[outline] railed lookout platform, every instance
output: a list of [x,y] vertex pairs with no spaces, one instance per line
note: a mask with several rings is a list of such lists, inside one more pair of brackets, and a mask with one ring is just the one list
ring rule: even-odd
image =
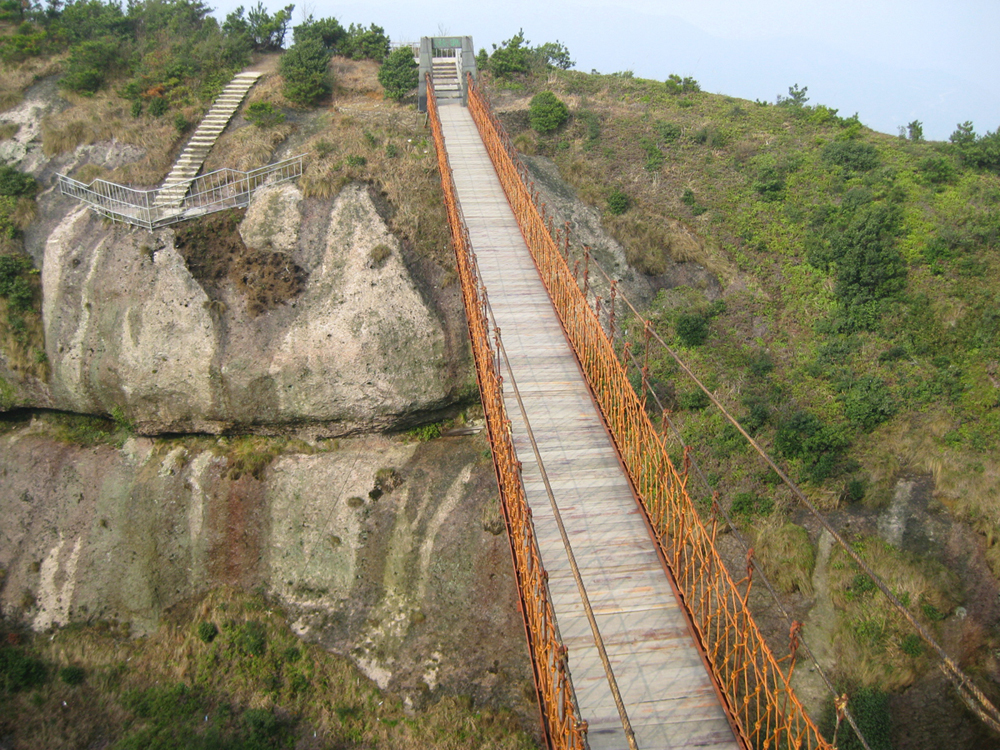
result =
[[505,372],[505,399],[540,549],[546,570],[558,627],[569,652],[569,664],[582,718],[588,722],[592,750],[628,749],[626,735],[558,526],[511,382],[516,382],[579,569],[639,749],[698,748],[734,750],[739,747],[617,456],[542,283],[479,134],[466,107],[438,101],[447,154],[453,170],[458,197],[512,372]]

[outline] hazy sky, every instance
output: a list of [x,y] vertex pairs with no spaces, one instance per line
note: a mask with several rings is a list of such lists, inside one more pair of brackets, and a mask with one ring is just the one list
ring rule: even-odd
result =
[[[849,116],[857,111],[864,125],[895,135],[899,127],[915,119],[923,121],[926,138],[947,139],[958,123],[971,120],[980,134],[1000,128],[1000,0],[703,0],[685,3],[675,0],[531,0],[426,2],[370,0],[332,4],[314,1],[295,4],[294,24],[310,11],[316,17],[334,16],[345,26],[352,22],[381,25],[394,41],[414,41],[429,34],[471,35],[478,49],[508,39],[522,27],[531,44],[559,40],[568,47],[579,70],[607,73],[631,69],[637,76],[662,80],[672,73],[695,77],[705,91],[772,102],[793,84],[807,86],[811,104],[823,103]],[[234,0],[216,3],[220,17],[240,3]],[[282,6],[282,0],[264,2],[273,10]]]

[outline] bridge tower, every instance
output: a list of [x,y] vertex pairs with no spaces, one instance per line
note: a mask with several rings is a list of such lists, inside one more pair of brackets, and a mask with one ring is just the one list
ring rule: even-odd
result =
[[439,100],[458,100],[462,106],[467,106],[468,96],[468,86],[466,73],[476,74],[475,52],[471,36],[455,36],[453,37],[423,37],[420,42],[419,57],[419,74],[418,109],[422,112],[427,112],[427,93],[426,74],[431,73],[434,83],[434,89]]

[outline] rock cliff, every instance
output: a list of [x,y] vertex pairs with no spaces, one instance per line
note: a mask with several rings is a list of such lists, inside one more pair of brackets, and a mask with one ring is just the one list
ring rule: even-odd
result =
[[386,225],[364,185],[349,185],[330,203],[307,206],[293,184],[259,190],[238,227],[245,245],[231,252],[264,253],[271,264],[297,269],[299,288],[287,289],[263,309],[252,302],[253,285],[274,284],[266,275],[217,285],[198,271],[202,255],[213,253],[211,235],[189,243],[184,257],[178,248],[181,226],[153,232],[110,226],[82,207],[73,207],[46,237],[41,267],[45,347],[52,374],[48,383],[20,378],[0,364],[0,377],[19,386],[10,406],[51,408],[81,413],[126,415],[143,432],[220,432],[230,429],[313,425],[326,435],[405,426],[443,412],[471,392],[473,381],[464,347],[454,345],[456,322],[420,286],[403,259],[403,247]]

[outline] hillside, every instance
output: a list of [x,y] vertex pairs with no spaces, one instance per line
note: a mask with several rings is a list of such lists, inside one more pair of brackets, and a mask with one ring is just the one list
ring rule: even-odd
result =
[[[387,99],[376,75],[388,41],[374,26],[343,29],[332,18],[302,24],[322,38],[318,99],[304,103],[283,74],[279,27],[293,33],[286,14],[214,22],[204,6],[183,1],[118,6],[86,2],[34,14],[0,23],[0,405],[0,747],[358,747],[536,747],[537,713],[513,578],[475,387],[433,150],[416,107]],[[206,168],[250,169],[294,154],[306,154],[306,172],[297,182],[259,189],[248,206],[150,232],[107,222],[54,190],[55,173],[149,187],[160,183],[201,115],[230,75],[247,66],[264,73],[211,152]]]
[[[531,171],[557,227],[568,221],[582,270],[584,243],[654,324],[656,331],[782,466],[935,636],[995,693],[1000,676],[993,652],[1000,640],[996,599],[1000,569],[1000,469],[995,450],[1000,432],[1000,318],[997,313],[1000,229],[1000,178],[985,155],[995,139],[957,132],[954,144],[880,135],[822,105],[811,106],[797,86],[777,105],[702,93],[693,79],[659,81],[536,67],[534,72],[487,77],[490,97]],[[691,446],[698,467],[691,485],[708,506],[714,491],[742,531],[842,690],[868,689],[891,697],[894,747],[935,747],[946,740],[964,710],[952,701],[933,714],[938,729],[903,730],[927,705],[921,696],[936,679],[928,655],[897,615],[890,615],[863,574],[824,540],[819,526],[662,349],[650,348],[649,387],[669,413],[676,433],[665,426],[680,461],[680,438]],[[543,90],[567,103],[570,117],[560,128],[537,127],[530,103]],[[615,330],[624,331],[642,366],[643,329],[621,314]],[[757,615],[783,644],[788,626],[773,623],[764,596]],[[608,305],[608,286],[592,270],[590,282]],[[651,396],[649,405],[657,422],[663,417]],[[632,384],[643,387],[637,366]]]
[[[389,43],[381,29],[312,18],[294,28],[287,13],[233,14],[220,25],[197,2],[152,0],[126,7],[83,1],[49,12],[4,9],[0,29],[0,367],[0,601],[3,607],[0,688],[18,713],[0,717],[0,746],[170,746],[172,725],[194,746],[296,746],[529,747],[537,740],[531,683],[484,435],[480,421],[432,142],[412,96],[392,103],[376,77]],[[994,696],[1000,691],[1000,470],[995,449],[1000,432],[1000,189],[994,138],[959,128],[952,144],[880,135],[793,90],[777,105],[706,94],[690,78],[655,81],[571,71],[568,51],[557,43],[512,53],[510,42],[479,59],[487,89],[558,223],[570,222],[576,261],[585,243],[664,338],[770,452],[952,655]],[[993,747],[997,743],[953,697],[926,649],[841,551],[662,351],[650,350],[649,389],[669,412],[678,464],[684,442],[695,449],[694,488],[708,515],[715,491],[840,690],[851,693],[874,748]],[[156,186],[224,81],[247,65],[265,73],[210,155],[206,168],[250,169],[293,154],[307,153],[307,170],[298,183],[260,191],[248,208],[148,233],[105,223],[52,189],[55,173]],[[800,661],[797,688],[829,732],[835,719],[825,689]],[[789,629],[757,586],[751,604],[779,654],[787,648]],[[566,124],[535,129],[529,102],[547,90],[569,105]],[[642,329],[619,309],[617,346],[643,351]],[[729,532],[719,542],[738,572],[746,557]],[[63,710],[56,731],[42,718]]]

